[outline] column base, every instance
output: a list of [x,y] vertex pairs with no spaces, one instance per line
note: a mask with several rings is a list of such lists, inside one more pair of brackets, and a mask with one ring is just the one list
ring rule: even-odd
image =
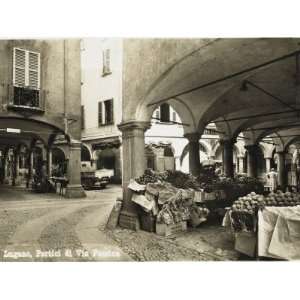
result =
[[140,229],[140,225],[138,215],[135,213],[130,212],[126,211],[121,211],[119,218],[119,226],[123,228],[128,229],[134,230],[136,231]]
[[66,189],[65,196],[65,198],[82,198],[86,197],[86,194],[82,186],[80,185],[68,185]]

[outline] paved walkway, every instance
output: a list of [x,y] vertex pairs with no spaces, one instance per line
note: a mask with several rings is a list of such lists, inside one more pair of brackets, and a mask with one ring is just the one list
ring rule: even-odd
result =
[[108,217],[117,196],[121,195],[121,187],[117,186],[110,186],[103,190],[87,191],[87,198],[81,199],[67,199],[55,194],[35,194],[21,188],[15,188],[4,186],[0,186],[0,224],[1,228],[0,237],[0,260],[5,261],[114,261],[122,260],[123,261],[131,260],[129,256],[123,252],[116,242],[106,236],[104,229]]

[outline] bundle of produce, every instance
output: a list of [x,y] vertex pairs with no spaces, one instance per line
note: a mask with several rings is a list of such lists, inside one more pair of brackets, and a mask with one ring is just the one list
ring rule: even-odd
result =
[[172,212],[171,213],[170,209],[168,205],[165,205],[158,214],[157,217],[157,223],[170,225],[175,223]]
[[252,214],[254,214],[256,211],[258,207],[264,207],[264,196],[260,195],[258,195],[254,192],[252,192],[246,196],[242,197],[239,197],[238,200],[235,201],[232,206],[232,211],[236,211],[245,212]]
[[300,194],[298,193],[287,192],[283,193],[282,191],[278,191],[275,193],[271,192],[268,196],[265,197],[264,201],[264,205],[267,206],[293,206],[300,205]]
[[159,178],[154,171],[150,169],[146,169],[143,175],[135,179],[135,181],[142,185],[145,185],[149,183],[155,183],[159,181]]
[[159,223],[163,223],[167,224],[171,220],[176,223],[182,221],[186,221],[192,219],[194,225],[196,223],[200,220],[200,223],[204,221],[209,213],[209,210],[205,206],[199,207],[193,203],[193,199],[184,198],[183,196],[184,190],[179,189],[177,193],[173,196],[163,205],[161,210],[158,214],[157,221]]
[[255,192],[251,192],[251,193],[243,197],[239,197],[233,204],[231,210],[232,208],[231,214],[232,226],[235,231],[250,231],[254,232],[256,229],[256,214],[258,210],[264,208],[264,196],[256,194]]
[[245,190],[245,192],[250,193],[251,191],[255,191],[257,193],[261,193],[265,190],[264,189],[263,183],[256,178],[246,176],[242,175],[237,175],[235,178],[235,182],[240,185],[241,188]]
[[254,232],[256,231],[256,228],[257,220],[254,214],[249,212],[250,211],[244,210],[246,211],[232,211],[231,214],[231,222],[233,230],[237,232],[241,231]]
[[167,170],[163,176],[164,180],[170,183],[177,188],[186,189],[193,188],[191,189],[199,190],[201,189],[200,185],[196,178],[190,174],[185,173],[180,171],[177,171]]
[[193,227],[195,227],[199,225],[206,220],[209,213],[209,211],[205,206],[201,207],[199,207],[196,205],[192,205],[190,208],[190,219],[189,224]]

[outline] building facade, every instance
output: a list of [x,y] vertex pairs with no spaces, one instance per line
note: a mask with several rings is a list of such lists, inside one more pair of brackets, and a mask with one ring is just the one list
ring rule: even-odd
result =
[[122,178],[121,153],[121,135],[117,125],[122,121],[122,39],[83,39],[81,42],[81,59],[82,73],[81,82],[82,104],[82,134],[83,152],[82,161],[90,161],[95,164],[97,169],[109,169],[114,171],[113,181],[120,183]]
[[52,176],[54,162],[65,166],[62,176],[66,176],[69,182],[66,192],[66,197],[81,197],[85,195],[81,185],[80,177],[81,129],[80,101],[81,97],[80,84],[80,40],[0,40],[0,139],[1,161],[1,174],[2,182],[17,184],[28,178],[32,178],[39,170],[41,164],[46,163],[48,176]]

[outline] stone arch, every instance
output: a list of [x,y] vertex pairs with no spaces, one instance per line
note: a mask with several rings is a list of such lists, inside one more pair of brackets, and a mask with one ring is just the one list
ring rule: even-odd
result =
[[289,146],[298,141],[300,141],[300,137],[299,136],[297,137],[292,137],[286,141],[285,145],[283,150],[285,151],[287,150]]
[[91,152],[89,148],[86,144],[82,144],[81,147],[81,161],[90,161],[92,160],[92,156]]
[[[177,99],[172,99],[165,102],[166,103],[167,103],[175,110],[179,117],[181,121],[184,125],[183,126],[184,134],[191,132],[196,132],[197,127],[196,126],[196,122],[192,112],[188,105],[183,101],[180,99],[175,98]],[[163,103],[151,106],[147,106],[147,104],[143,103],[137,107],[135,116],[137,120],[141,120],[146,122],[150,122],[154,111]]]
[[[210,150],[207,144],[203,141],[199,141],[199,150],[207,154],[209,158],[209,156]],[[187,144],[184,148],[180,157],[180,164],[182,165],[184,159],[189,152],[189,144]]]
[[[219,141],[217,141],[213,146],[211,150],[211,157],[215,157],[218,151],[220,151],[221,147],[221,145]],[[240,149],[235,144],[234,146],[234,151],[235,151],[237,155],[241,155],[242,154]]]

